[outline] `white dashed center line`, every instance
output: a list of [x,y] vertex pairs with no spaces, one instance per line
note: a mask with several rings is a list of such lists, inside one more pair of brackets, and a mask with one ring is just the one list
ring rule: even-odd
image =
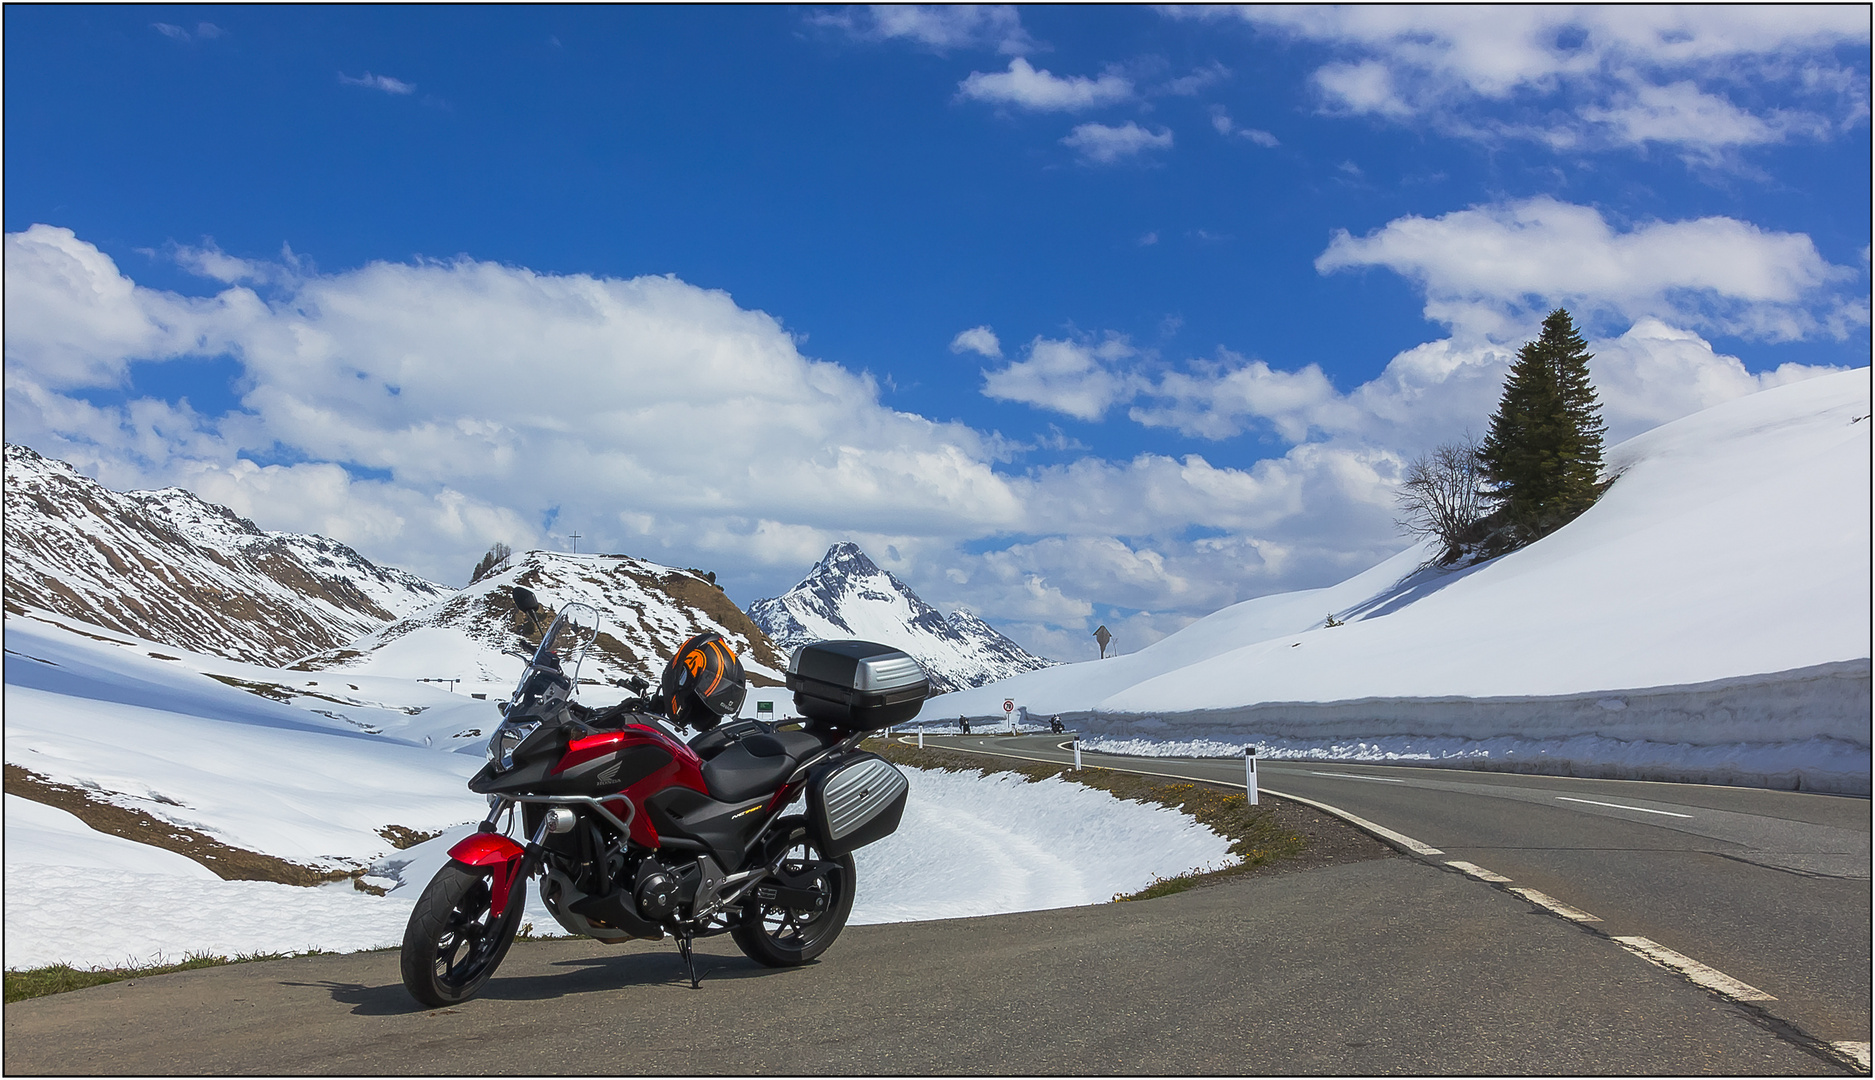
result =
[[1507,890],[1512,893],[1521,896],[1530,902],[1546,909],[1563,918],[1580,923],[1601,922],[1600,918],[1562,902],[1536,889],[1518,887]]
[[1451,860],[1446,865],[1450,866],[1480,880],[1495,883],[1507,883],[1513,879],[1506,877],[1467,861]]
[[1691,818],[1693,815],[1597,801],[1584,799],[1557,796],[1557,800],[1588,804],[1680,818]]
[[1379,782],[1400,783],[1406,782],[1398,779],[1351,774],[1310,771],[1310,775],[1327,777],[1366,780]]
[[1854,1062],[1859,1069],[1865,1072],[1869,1070],[1871,1065],[1871,1045],[1869,1041],[1837,1041],[1830,1044],[1841,1055]]
[[1616,936],[1614,940],[1639,955],[1660,966],[1677,971],[1697,984],[1738,1001],[1758,1001],[1777,1000],[1773,996],[1646,938],[1635,936]]

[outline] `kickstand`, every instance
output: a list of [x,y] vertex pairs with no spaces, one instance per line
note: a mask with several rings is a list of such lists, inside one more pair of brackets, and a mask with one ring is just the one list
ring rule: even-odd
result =
[[686,973],[690,979],[692,989],[698,989],[700,984],[695,965],[692,948],[692,935],[685,934],[677,937],[677,943]]

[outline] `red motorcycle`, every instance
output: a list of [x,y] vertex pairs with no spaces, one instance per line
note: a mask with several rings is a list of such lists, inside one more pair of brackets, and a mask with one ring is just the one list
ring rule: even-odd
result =
[[[826,951],[846,923],[856,894],[854,850],[896,831],[906,802],[907,781],[889,761],[857,748],[867,734],[915,717],[929,689],[928,677],[915,660],[886,646],[862,641],[825,641],[794,650],[786,679],[805,722],[797,727],[734,719],[745,693],[739,661],[718,634],[696,635],[679,648],[656,695],[596,711],[575,702],[579,667],[598,635],[598,614],[590,605],[568,603],[542,634],[488,747],[488,763],[468,782],[491,806],[478,831],[450,849],[450,859],[419,897],[406,928],[401,957],[402,980],[415,999],[431,1008],[461,1002],[476,995],[505,957],[519,925],[526,881],[538,875],[541,902],[566,931],[610,943],[674,936],[693,989],[699,984],[691,948],[695,938],[728,933],[748,957],[767,966],[801,965]],[[529,590],[515,589],[515,606],[538,626],[539,603]],[[686,744],[663,722],[706,729]],[[640,678],[627,687],[640,695],[651,687]]]

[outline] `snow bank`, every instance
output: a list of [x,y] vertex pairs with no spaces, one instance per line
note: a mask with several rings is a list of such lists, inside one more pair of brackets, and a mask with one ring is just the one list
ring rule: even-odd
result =
[[[1132,655],[1049,669],[931,700],[926,715],[999,716],[1006,696],[1037,714],[1060,713],[1086,733],[1116,737],[1266,739],[1305,746],[1407,739],[1524,740],[1517,766],[1544,759],[1559,768],[1611,775],[1653,770],[1660,776],[1868,792],[1870,699],[1870,372],[1860,369],[1764,391],[1657,428],[1609,451],[1609,469],[1620,478],[1596,506],[1557,533],[1500,559],[1459,570],[1417,569],[1429,552],[1423,544],[1333,588],[1257,599],[1226,609]],[[1726,745],[1761,763],[1776,748],[1777,767],[1719,761]]]
[[[179,855],[92,831],[68,813],[7,797],[5,961],[14,970],[63,962],[81,968],[176,962],[192,952],[227,956],[320,949],[336,952],[399,946],[415,899],[471,824],[379,861],[364,881],[389,890],[383,897],[356,890],[348,881],[309,889],[262,882],[227,882]],[[1169,809],[1119,800],[1103,792],[1055,780],[1029,784],[1013,776],[909,770],[910,796],[900,832],[857,853],[859,890],[851,922],[858,924],[983,915],[1104,902],[1116,893],[1137,891],[1159,877],[1234,863],[1223,838]],[[562,934],[530,886],[524,919],[540,937]]]

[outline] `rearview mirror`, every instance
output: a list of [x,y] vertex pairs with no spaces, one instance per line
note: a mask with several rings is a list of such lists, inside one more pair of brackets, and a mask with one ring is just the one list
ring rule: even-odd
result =
[[515,586],[512,591],[513,602],[516,608],[524,612],[531,613],[539,610],[540,604],[534,593],[525,587]]

